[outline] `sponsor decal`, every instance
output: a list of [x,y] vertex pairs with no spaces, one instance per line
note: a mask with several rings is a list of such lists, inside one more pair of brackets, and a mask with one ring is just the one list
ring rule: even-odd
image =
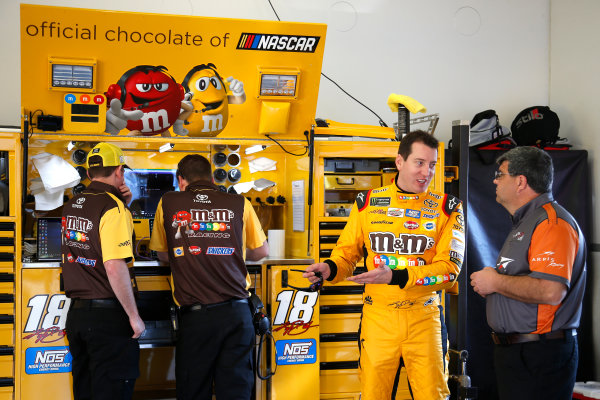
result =
[[391,203],[391,198],[389,197],[374,197],[376,198],[371,197],[369,206],[380,207],[388,207]]
[[374,214],[385,215],[387,211],[381,208],[377,208],[370,211],[367,213]]
[[438,213],[432,215],[430,214],[422,214],[422,217],[428,219],[434,219],[438,218],[440,214]]
[[392,255],[386,256],[388,255],[375,255],[373,261],[374,259],[374,266],[376,267],[382,264],[387,265],[391,270],[396,269],[399,265],[399,260],[396,256]]
[[280,34],[258,33],[252,33],[242,32],[236,50],[243,50],[273,51],[288,52],[314,53],[320,40],[319,36],[284,35]]
[[93,259],[89,259],[79,256],[78,256],[75,262],[87,266],[95,267],[97,260]]
[[92,222],[88,219],[82,217],[70,216],[66,216],[66,224],[65,228],[68,230],[80,232],[85,233],[89,232],[93,226]]
[[404,209],[400,208],[388,208],[387,211],[387,216],[394,217],[403,217],[404,215]]
[[408,266],[421,266],[425,265],[425,261],[423,258],[419,257],[398,257],[397,261],[398,265],[397,268],[400,269],[404,269]]
[[547,263],[545,267],[553,267],[562,268],[566,265],[562,264],[559,264],[555,262],[555,256],[554,258],[555,253],[552,251],[547,251],[532,257],[530,260],[531,263],[537,262],[542,263]]
[[454,210],[454,209],[458,204],[458,200],[454,197],[449,197],[447,203],[447,208],[450,212]]
[[356,196],[356,200],[362,202],[366,201],[365,200],[365,192],[361,192]]
[[75,247],[80,248],[85,250],[89,250],[91,248],[89,244],[82,243],[70,241],[68,239],[65,244],[70,247]]
[[464,234],[464,227],[460,225],[456,224],[453,224],[452,227],[452,229],[458,230],[459,232],[463,232]]
[[424,306],[428,306],[434,304],[435,300],[435,297],[431,297],[422,305]]
[[504,257],[501,257],[499,261],[496,265],[496,269],[499,271],[505,271],[508,265],[509,264],[515,260],[513,259],[508,258]]
[[68,255],[67,253],[67,258],[68,262],[72,262],[70,263],[74,262],[74,259],[71,253],[69,253]]
[[190,246],[188,249],[189,253],[193,255],[196,255],[201,254],[201,248],[197,246]]
[[464,253],[464,243],[458,240],[454,239],[451,240],[451,246],[450,244],[451,249],[460,253]]
[[177,248],[173,248],[174,256],[176,257],[180,257],[184,255],[184,248],[182,247],[175,247]]
[[401,194],[397,195],[397,199],[400,200],[418,200],[419,198],[419,196],[414,196],[400,195]]
[[456,277],[456,275],[451,273],[449,274],[441,275],[426,277],[419,279],[416,280],[415,284],[418,286],[425,286],[439,284],[454,281]]
[[464,234],[463,232],[455,229],[454,230],[453,228],[452,233],[453,238],[455,238],[464,242],[465,241]]
[[450,261],[454,263],[457,267],[461,268],[462,264],[462,261],[459,259],[451,256],[450,258],[449,256]]
[[459,224],[464,226],[464,218],[462,214],[458,214],[456,217],[456,219]]
[[435,230],[436,226],[435,222],[425,222],[423,225],[424,229],[428,231],[432,231]]
[[209,200],[209,196],[204,194],[196,194],[195,198],[192,200],[197,203],[211,204],[211,201]]
[[449,255],[452,259],[453,258],[460,260],[461,263],[463,259],[463,254],[462,252],[458,252],[451,250],[450,249]]
[[370,232],[369,235],[371,251],[375,253],[394,254],[392,253],[405,254],[422,254],[427,250],[433,247],[435,240],[427,235],[401,233],[397,238],[393,232]]
[[393,222],[391,221],[384,220],[381,220],[377,221],[372,221],[369,223],[374,224],[393,224]]
[[387,188],[383,188],[381,189],[373,190],[372,193],[374,194],[383,192],[388,190]]
[[188,232],[188,237],[197,237],[206,238],[225,239],[230,238],[230,234],[226,232],[196,232],[192,231],[194,232]]
[[67,346],[57,346],[55,347],[31,347],[26,349],[25,360],[25,372],[28,374],[71,373],[72,365],[72,356]]
[[428,192],[428,195],[438,200],[441,200],[442,198],[443,197],[437,194],[432,192]]
[[118,244],[118,247],[122,247],[131,246],[131,240],[127,240],[127,241],[122,242]]
[[288,365],[311,364],[316,363],[317,348],[315,339],[304,339],[300,340],[296,339],[297,340],[280,340],[276,342],[276,355],[277,353],[276,361],[277,365]]
[[517,233],[513,234],[512,238],[517,240],[518,241],[522,241],[522,240],[524,237],[524,232],[515,232]]
[[370,305],[374,304],[373,303],[373,301],[371,297],[371,296],[366,296],[364,300],[364,303]]
[[426,207],[422,207],[421,210],[422,212],[431,213],[429,214],[434,214],[437,212],[433,209],[427,208]]
[[406,217],[413,218],[420,218],[421,216],[421,211],[417,210],[410,209],[406,209],[405,214]]
[[411,221],[406,221],[404,224],[405,229],[414,230],[419,228],[419,224],[417,222]]
[[84,197],[80,197],[72,204],[72,208],[79,208],[79,209],[83,208],[83,203],[84,203],[86,199]]
[[234,253],[235,249],[232,247],[212,247],[212,246],[207,248],[206,253],[208,255],[230,255]]
[[430,208],[435,208],[439,206],[439,204],[438,203],[433,201],[434,200],[426,199],[425,198],[424,203],[425,205]]

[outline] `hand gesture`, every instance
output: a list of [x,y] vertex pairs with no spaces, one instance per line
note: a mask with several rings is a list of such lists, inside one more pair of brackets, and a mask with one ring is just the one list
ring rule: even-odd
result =
[[109,109],[107,110],[106,117],[106,127],[105,131],[113,135],[117,134],[126,127],[129,120],[138,120],[142,118],[143,114],[143,110],[128,111],[122,110],[122,105],[119,99],[115,98],[111,100]]

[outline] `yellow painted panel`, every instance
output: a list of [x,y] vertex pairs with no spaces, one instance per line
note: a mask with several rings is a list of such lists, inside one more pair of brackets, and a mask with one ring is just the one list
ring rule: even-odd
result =
[[11,346],[15,345],[14,344],[14,324],[0,324],[0,345]]
[[359,359],[359,355],[358,342],[354,341],[349,342],[321,342],[320,346],[321,356],[321,362],[350,361],[356,361]]
[[12,355],[8,355],[6,356],[0,356],[0,377],[13,377],[14,375],[14,359]]
[[333,394],[321,394],[320,397],[321,400],[359,400],[360,398],[360,394],[358,393],[337,393]]
[[360,318],[361,314],[357,313],[350,314],[325,314],[321,315],[320,320],[320,329],[322,333],[342,333],[357,332],[360,322]]
[[0,314],[10,315],[14,315],[15,306],[14,303],[0,303]]
[[321,393],[360,393],[360,385],[358,369],[346,369],[342,370],[324,370],[320,372],[320,381]]

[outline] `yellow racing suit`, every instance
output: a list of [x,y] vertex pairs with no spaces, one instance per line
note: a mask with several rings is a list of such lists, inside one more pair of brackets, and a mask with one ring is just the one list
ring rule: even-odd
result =
[[394,390],[394,381],[403,360],[414,399],[419,400],[445,399],[449,394],[447,383],[447,335],[438,291],[448,289],[454,285],[461,268],[465,248],[464,221],[461,201],[453,196],[430,191],[418,194],[404,193],[394,184],[358,194],[347,223],[329,259],[324,261],[330,265],[331,275],[328,279],[335,283],[352,275],[357,262],[366,254],[365,265],[369,271],[384,263],[392,269],[392,282],[388,284],[366,284],[363,299],[364,304],[360,332],[360,369],[362,400],[390,399]]

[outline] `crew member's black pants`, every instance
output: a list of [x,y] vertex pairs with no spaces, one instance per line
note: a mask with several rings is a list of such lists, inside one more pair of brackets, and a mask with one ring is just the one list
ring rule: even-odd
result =
[[133,332],[126,314],[120,306],[113,308],[96,308],[92,305],[74,307],[77,300],[73,300],[67,316],[66,328],[70,351],[72,355],[73,394],[75,400],[128,400],[132,398],[135,381],[139,374],[139,345],[137,339],[132,338]]
[[212,400],[213,386],[217,399],[230,400],[250,400],[254,383],[253,362],[253,347],[255,335],[248,303],[238,301],[192,311],[182,310],[176,350],[176,388],[178,400]]
[[577,337],[570,335],[562,339],[553,339],[506,345],[495,345],[494,354],[494,361],[500,400],[543,400],[571,400],[576,376],[578,361]]

